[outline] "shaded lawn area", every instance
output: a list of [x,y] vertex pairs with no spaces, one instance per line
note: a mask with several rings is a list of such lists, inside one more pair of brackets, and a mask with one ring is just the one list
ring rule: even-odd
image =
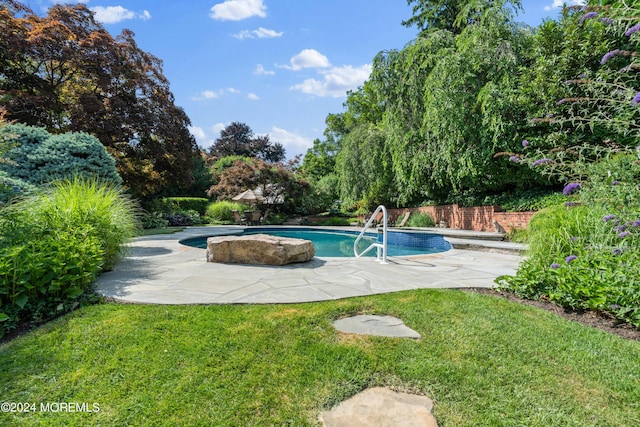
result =
[[[382,385],[427,395],[435,401],[434,413],[441,426],[516,425],[537,426],[640,425],[640,342],[628,340],[566,320],[545,311],[492,296],[453,290],[419,290],[329,302],[287,305],[168,306],[104,304],[80,309],[0,347],[0,390],[4,402],[35,402],[37,410],[41,402],[83,402],[99,404],[99,412],[87,413],[44,412],[0,413],[0,425],[32,426],[139,425],[161,426],[316,425],[319,413],[368,387]],[[334,319],[353,314],[386,314],[396,316],[424,336],[421,340],[348,335],[336,332],[331,324]]]

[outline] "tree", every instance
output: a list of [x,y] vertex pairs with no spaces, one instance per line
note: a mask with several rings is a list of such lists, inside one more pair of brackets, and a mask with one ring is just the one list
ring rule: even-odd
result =
[[622,151],[637,146],[640,139],[640,110],[634,100],[640,86],[640,62],[637,58],[639,38],[625,35],[637,23],[638,11],[619,5],[605,8],[592,6],[564,8],[561,20],[544,23],[536,34],[531,65],[524,69],[521,80],[521,101],[530,112],[531,125],[526,135],[529,145],[516,151],[515,158],[523,162],[535,151],[534,162],[544,155],[550,162],[545,167],[532,168],[548,175],[553,179],[565,182],[580,178],[574,161],[595,162],[611,149]]
[[0,6],[0,31],[3,35],[0,44],[0,105],[6,107],[8,118],[34,126],[41,126],[53,133],[64,133],[70,131],[83,131],[95,135],[113,156],[126,187],[136,196],[152,195],[167,187],[184,188],[190,185],[192,178],[192,160],[198,146],[186,127],[191,123],[183,110],[175,105],[168,81],[162,73],[162,61],[137,47],[132,31],[124,30],[115,40],[94,18],[93,13],[84,5],[56,5],[50,8],[46,16],[41,17],[19,3],[11,0],[3,0]]
[[402,25],[409,27],[416,26],[421,33],[426,31],[439,30],[446,30],[456,34],[461,33],[468,24],[475,23],[480,20],[485,12],[491,8],[501,8],[506,5],[510,4],[516,9],[521,7],[521,0],[406,0],[409,5],[414,4],[412,10],[413,16],[402,22]]
[[210,149],[210,155],[219,158],[236,155],[246,157],[254,157],[272,163],[276,163],[285,159],[285,150],[281,143],[271,143],[268,135],[262,136],[255,136],[253,132],[248,125],[240,122],[232,122],[221,131],[221,135],[214,143]]
[[519,69],[529,45],[530,32],[513,24],[504,8],[488,8],[475,24],[467,26],[457,35],[445,30],[427,32],[400,51],[393,51],[379,54],[375,61],[370,82],[381,91],[379,97],[386,100],[385,125],[388,149],[393,159],[394,180],[398,183],[398,196],[401,204],[429,199],[441,202],[451,195],[468,191],[495,192],[507,189],[515,185],[525,185],[531,178],[518,170],[517,165],[493,157],[495,153],[515,149],[522,139],[522,128],[527,126],[526,113],[516,104]]
[[313,143],[313,147],[309,148],[305,154],[300,172],[306,177],[315,181],[317,181],[326,176],[335,172],[335,159],[339,149],[337,143],[328,140],[322,141],[319,139],[315,139]]
[[338,155],[336,162],[336,169],[339,175],[340,193],[341,200],[348,205],[358,205],[362,208],[371,209],[380,204],[396,203],[397,199],[391,165],[391,157],[388,152],[388,148],[385,142],[385,133],[381,128],[369,123],[362,123],[344,138],[342,149]]
[[[217,183],[211,187],[207,193],[209,197],[215,197],[219,200],[227,200],[248,189],[259,189],[265,199],[272,202],[279,201],[284,202],[275,205],[276,208],[291,211],[295,208],[296,202],[302,195],[304,191],[308,186],[306,182],[298,180],[289,167],[281,163],[271,164],[254,157],[239,158],[232,156],[220,160],[223,164],[217,177]],[[225,159],[234,161],[230,167]]]

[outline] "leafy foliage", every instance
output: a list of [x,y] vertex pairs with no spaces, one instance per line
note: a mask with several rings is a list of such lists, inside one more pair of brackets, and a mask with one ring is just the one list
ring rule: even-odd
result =
[[36,187],[20,179],[12,177],[4,171],[0,170],[0,206],[8,202],[13,199],[26,196],[36,191]]
[[635,93],[634,88],[639,87],[638,74],[634,69],[633,57],[615,56],[603,65],[602,60],[613,47],[621,45],[628,49],[633,41],[621,34],[620,26],[603,15],[590,19],[582,18],[589,15],[581,8],[566,8],[560,22],[550,21],[544,23],[535,36],[531,63],[521,76],[522,105],[530,112],[531,126],[526,135],[528,144],[515,150],[513,161],[522,163],[525,158],[529,165],[544,156],[551,161],[543,168],[532,168],[538,172],[565,183],[576,178],[573,164],[577,161],[596,161],[612,149],[637,145],[638,125],[638,108],[629,108]]
[[13,178],[19,179],[34,185],[40,185],[61,179],[68,179],[74,176],[79,176],[87,178],[94,178],[117,185],[123,182],[117,172],[114,159],[109,155],[103,145],[94,137],[85,133],[69,133],[57,135],[52,135],[43,128],[33,127],[20,124],[3,126],[0,132],[13,146],[5,155],[9,162],[0,163],[0,170],[5,172]]
[[143,229],[165,228],[170,224],[166,218],[166,213],[154,211],[149,213],[144,213],[141,218],[141,222]]
[[408,27],[415,26],[422,32],[426,31],[445,30],[455,33],[459,33],[467,26],[473,24],[478,21],[487,10],[493,7],[501,7],[507,4],[511,4],[517,8],[522,4],[519,0],[515,0],[511,1],[507,0],[496,1],[484,0],[406,0],[409,5],[413,4],[412,12],[413,16],[401,23]]
[[410,227],[435,227],[435,221],[431,215],[427,213],[418,211],[413,213],[406,222],[405,226]]
[[[577,98],[563,98],[557,107],[557,115],[546,121],[553,127],[568,130],[568,139],[556,142],[552,149],[550,139],[540,138],[531,143],[523,144],[524,152],[517,159],[560,179],[566,183],[563,193],[571,199],[567,204],[539,213],[529,225],[530,253],[514,277],[501,278],[500,284],[513,292],[532,298],[544,297],[575,309],[591,309],[606,312],[640,327],[640,291],[638,285],[640,258],[640,153],[635,145],[640,137],[637,121],[640,99],[637,91],[639,71],[637,59],[640,25],[629,26],[628,21],[637,22],[639,10],[629,8],[623,3],[609,9],[599,8],[570,17],[581,25],[591,25],[598,30],[604,24],[609,40],[613,43],[622,41],[625,49],[633,49],[628,58],[621,58],[616,68],[625,65],[613,73],[606,65],[618,50],[611,50],[602,57],[603,70],[597,71],[598,79],[584,78],[569,83],[579,85],[583,95]],[[602,21],[590,23],[602,11],[610,13],[609,17],[601,15]]]
[[192,210],[197,212],[201,215],[205,215],[207,211],[210,202],[208,198],[188,197],[167,197],[161,199],[161,200],[157,207],[163,211],[168,213],[180,211],[185,211]]
[[255,136],[253,132],[247,124],[236,122],[232,122],[221,131],[221,135],[210,148],[210,155],[219,158],[230,156],[253,157],[272,163],[282,162],[285,158],[285,150],[281,143],[271,143],[268,135],[264,136]]
[[215,177],[217,183],[210,188],[207,194],[211,197],[215,197],[219,200],[228,200],[242,192],[248,189],[259,189],[263,198],[262,202],[271,206],[276,209],[282,209],[286,211],[293,211],[300,201],[308,185],[305,181],[299,181],[293,172],[293,164],[286,165],[281,163],[271,164],[257,158],[232,157],[232,166],[226,167],[227,164],[219,168],[223,171]]
[[77,299],[88,290],[99,272],[113,268],[121,252],[121,244],[134,235],[136,228],[137,207],[117,189],[94,180],[76,178],[71,181],[57,183],[47,191],[25,198],[2,209],[0,219],[0,312],[9,317],[4,323],[4,330],[20,321],[35,320],[64,312],[73,307]]
[[118,170],[127,188],[136,196],[154,194],[169,186],[184,188],[190,185],[193,157],[197,147],[187,128],[190,122],[183,110],[174,105],[174,97],[169,88],[169,82],[163,74],[161,60],[137,47],[132,31],[124,30],[114,39],[102,25],[95,21],[93,13],[84,5],[53,5],[44,16],[40,16],[17,2],[5,1],[0,7],[0,68],[2,72],[0,105],[6,108],[8,119],[35,126],[41,126],[54,133],[76,132],[81,131],[95,135],[115,159]]
[[332,173],[323,177],[316,181],[312,181],[302,200],[302,206],[305,214],[315,214],[326,211],[335,212],[340,211],[341,200],[339,200],[339,179],[337,174]]
[[336,168],[338,172],[341,198],[345,204],[350,205],[359,204],[371,208],[382,203],[387,203],[395,199],[393,191],[391,165],[389,161],[390,157],[385,142],[385,134],[380,128],[372,124],[365,123],[358,126],[344,137],[341,150],[336,161]]
[[303,159],[303,162],[300,171],[304,176],[312,180],[317,181],[335,172],[335,166],[337,153],[339,152],[339,145],[334,141],[329,140],[323,141],[316,139],[313,143],[313,147],[308,149]]
[[226,223],[234,223],[233,212],[231,211],[235,210],[239,212],[249,209],[249,206],[237,202],[227,201],[220,201],[209,204],[207,208],[207,215],[214,221]]
[[181,211],[176,211],[166,214],[166,218],[169,226],[188,226],[204,224],[206,221],[200,214],[200,213],[194,210],[179,210]]

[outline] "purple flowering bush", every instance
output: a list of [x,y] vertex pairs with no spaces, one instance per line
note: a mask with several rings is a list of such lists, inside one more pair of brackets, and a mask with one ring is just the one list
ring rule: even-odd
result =
[[529,252],[515,276],[504,276],[498,279],[500,287],[527,298],[545,298],[572,309],[587,309],[605,312],[640,328],[640,36],[639,9],[624,4],[608,9],[585,7],[577,31],[602,30],[604,25],[609,39],[600,55],[601,68],[594,72],[576,70],[577,78],[564,83],[571,89],[570,96],[561,99],[545,118],[534,123],[549,125],[549,132],[538,137],[529,137],[519,153],[509,153],[518,157],[520,164],[528,165],[533,173],[542,173],[565,184],[563,193],[568,199],[566,203],[539,212],[531,221],[528,231]]
[[545,298],[572,309],[587,309],[607,312],[623,320],[640,327],[640,153],[632,154],[618,154],[589,165],[582,165],[588,177],[579,187],[571,186],[579,192],[570,195],[577,203],[569,206],[560,205],[540,211],[531,221],[528,231],[530,249],[527,258],[521,263],[516,276],[502,276],[498,282],[501,287],[523,297],[536,299]]

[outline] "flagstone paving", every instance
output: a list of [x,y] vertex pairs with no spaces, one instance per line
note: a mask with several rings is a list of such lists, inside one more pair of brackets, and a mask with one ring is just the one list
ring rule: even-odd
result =
[[408,257],[390,257],[387,265],[380,264],[373,258],[314,258],[311,262],[281,266],[266,266],[207,263],[204,249],[198,249],[180,244],[179,240],[196,236],[211,235],[217,232],[230,231],[231,227],[190,227],[181,232],[169,235],[153,235],[136,238],[130,244],[129,253],[112,271],[101,274],[96,283],[98,292],[105,296],[124,302],[166,304],[285,303],[297,303],[329,300],[424,288],[444,288],[493,287],[496,276],[514,273],[521,259],[519,255],[454,249],[441,253]]

